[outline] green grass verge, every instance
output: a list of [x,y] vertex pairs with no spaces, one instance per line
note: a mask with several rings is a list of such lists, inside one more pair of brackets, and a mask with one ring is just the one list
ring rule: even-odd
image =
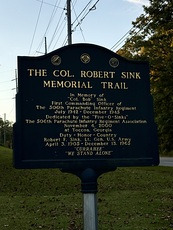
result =
[[[0,147],[0,230],[33,230],[37,229],[52,230],[83,230],[82,194],[80,192],[80,180],[75,176],[66,173],[62,173],[57,169],[27,170],[17,170],[12,167],[12,151],[4,147]],[[173,167],[162,167],[121,168],[115,171],[104,174],[98,179],[98,214],[99,230],[166,230],[173,229]]]

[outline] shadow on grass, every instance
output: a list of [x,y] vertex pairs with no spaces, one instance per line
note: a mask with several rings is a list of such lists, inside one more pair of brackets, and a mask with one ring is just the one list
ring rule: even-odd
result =
[[[75,176],[66,173],[62,173],[57,169],[27,170],[17,170],[12,167],[12,151],[4,148],[0,147],[0,225],[2,230],[31,230],[36,229],[55,230],[79,230],[83,229],[82,195],[80,192],[80,180]],[[98,206],[99,230],[116,230],[114,229],[129,230],[138,229],[145,230],[166,230],[173,229],[173,184],[172,182],[173,168],[169,167],[142,167],[138,168],[119,168],[115,171],[101,175],[98,181]]]

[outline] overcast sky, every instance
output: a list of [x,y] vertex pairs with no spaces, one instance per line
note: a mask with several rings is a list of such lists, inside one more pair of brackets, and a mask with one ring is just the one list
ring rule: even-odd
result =
[[[29,0],[25,1],[21,0],[6,0],[1,2],[0,13],[1,42],[0,45],[0,117],[4,119],[6,113],[6,119],[15,122],[15,96],[16,90],[15,73],[15,69],[17,69],[17,56],[35,56],[41,55],[45,52],[44,39],[46,36],[48,52],[52,51],[66,45],[67,37],[66,0]],[[143,5],[149,4],[149,0],[92,0],[72,0],[71,8],[72,12],[71,16],[72,20],[72,43],[90,43],[99,45],[111,49],[124,35],[132,26],[132,22],[143,13]],[[87,9],[83,11],[89,2],[91,2]],[[123,43],[120,44],[114,51],[121,47]],[[93,7],[95,3],[97,3],[95,7]]]

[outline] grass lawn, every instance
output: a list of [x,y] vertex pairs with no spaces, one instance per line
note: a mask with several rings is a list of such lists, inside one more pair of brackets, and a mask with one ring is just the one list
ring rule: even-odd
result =
[[[26,170],[17,170],[12,167],[12,151],[4,147],[0,147],[0,230],[33,230],[37,229],[52,230],[83,230],[83,209],[82,205],[83,199],[80,189],[80,181],[77,177],[70,174],[60,172],[58,169]],[[103,174],[98,180],[98,214],[99,230],[166,230],[173,229],[173,167],[159,167],[118,168],[116,171]]]

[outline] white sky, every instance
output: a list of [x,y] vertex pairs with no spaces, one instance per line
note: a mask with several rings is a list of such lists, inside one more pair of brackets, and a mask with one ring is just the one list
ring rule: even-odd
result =
[[[14,99],[16,90],[15,73],[15,69],[17,69],[17,56],[43,55],[38,52],[44,52],[44,37],[46,36],[47,39],[48,53],[63,46],[67,36],[66,19],[66,10],[62,10],[66,5],[66,0],[38,0],[6,0],[1,2],[0,13],[0,42],[0,117],[4,119],[6,113],[6,119],[15,122],[15,99]],[[132,26],[132,22],[143,13],[142,5],[147,5],[150,0],[101,0],[96,4],[96,9],[91,11],[82,22],[75,30],[72,34],[72,43],[90,43],[99,45],[111,49]],[[90,0],[72,0],[72,24]],[[98,0],[93,0],[89,8],[90,9]],[[79,21],[74,22],[73,30],[82,17],[79,17]],[[122,42],[115,51],[123,45]],[[55,33],[57,25],[59,25],[57,31]],[[39,11],[40,13],[39,21],[38,19]],[[54,7],[55,3],[58,7]],[[37,28],[36,25],[37,20],[38,21]]]

